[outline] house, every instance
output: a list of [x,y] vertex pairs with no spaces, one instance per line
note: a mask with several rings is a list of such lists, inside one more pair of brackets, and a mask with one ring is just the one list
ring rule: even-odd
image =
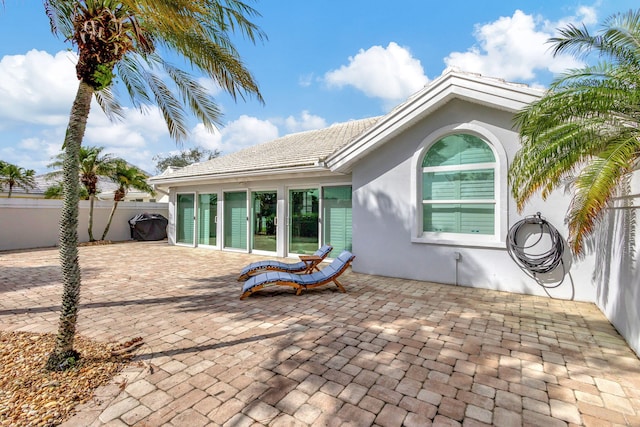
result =
[[[637,352],[640,347],[640,318],[634,309],[640,301],[639,287],[624,282],[639,283],[638,274],[631,267],[637,254],[611,266],[600,278],[596,277],[602,260],[594,255],[574,260],[568,250],[559,254],[561,261],[554,270],[542,276],[526,271],[510,257],[507,245],[510,230],[517,222],[537,213],[566,237],[564,218],[570,200],[559,190],[545,200],[534,198],[523,212],[518,212],[508,186],[507,175],[509,163],[520,146],[518,133],[513,124],[514,113],[545,94],[541,89],[450,69],[384,116],[336,124],[324,129],[293,134],[212,160],[178,169],[150,179],[151,183],[169,193],[169,243],[283,257],[309,253],[325,243],[352,250],[357,257],[352,267],[355,272],[587,301],[597,303]],[[624,239],[619,227],[611,227],[608,240]],[[624,251],[617,243],[610,246],[609,259]],[[527,232],[526,242],[537,233],[535,227]]]

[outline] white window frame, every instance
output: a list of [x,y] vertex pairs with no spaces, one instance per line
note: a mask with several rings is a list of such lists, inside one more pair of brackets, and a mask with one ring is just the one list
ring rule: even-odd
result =
[[[504,247],[506,239],[508,214],[507,207],[507,158],[505,150],[497,136],[484,127],[474,123],[459,123],[443,127],[429,134],[421,143],[412,158],[412,177],[411,181],[412,209],[414,216],[412,224],[411,242],[416,243],[437,244],[461,246],[498,247]],[[488,168],[494,169],[494,200],[495,204],[494,227],[494,234],[475,234],[440,232],[423,232],[423,174],[425,170],[435,169],[431,167],[423,168],[422,164],[424,157],[431,146],[441,139],[452,134],[468,134],[479,137],[492,149],[496,162],[487,164]],[[466,165],[450,167],[452,171],[469,169]],[[492,201],[485,199],[481,200],[464,200],[464,203],[477,202],[487,203]],[[472,170],[482,169],[482,164],[473,164]],[[456,203],[456,200],[446,200],[441,203]],[[437,171],[444,171],[448,167],[438,167]]]

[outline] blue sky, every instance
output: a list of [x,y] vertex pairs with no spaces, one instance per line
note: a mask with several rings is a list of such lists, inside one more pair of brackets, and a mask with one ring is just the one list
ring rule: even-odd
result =
[[[255,19],[269,39],[254,45],[238,37],[236,44],[244,61],[256,79],[267,104],[263,105],[252,99],[234,101],[210,85],[217,101],[224,111],[224,126],[212,135],[194,120],[190,139],[182,148],[200,146],[228,153],[290,133],[329,126],[334,123],[384,114],[452,66],[461,70],[536,86],[546,86],[556,73],[582,64],[572,57],[552,57],[545,42],[559,28],[571,23],[582,23],[595,30],[607,16],[637,7],[637,0],[594,0],[585,2],[570,0],[485,1],[453,0],[446,1],[400,0],[393,2],[377,0],[263,0],[253,4],[262,16]],[[52,36],[41,2],[22,0],[5,0],[4,8],[0,8],[0,132],[0,159],[45,173],[51,157],[60,152],[70,109],[77,87],[72,46]],[[153,156],[177,151],[156,108],[151,107],[146,115],[129,108],[125,122],[110,124],[98,108],[93,107],[83,144],[104,146],[106,152],[121,157],[155,174]]]

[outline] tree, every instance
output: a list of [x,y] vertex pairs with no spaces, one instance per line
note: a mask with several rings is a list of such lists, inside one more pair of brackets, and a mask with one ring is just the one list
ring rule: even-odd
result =
[[219,156],[221,151],[217,150],[213,151],[200,147],[196,147],[188,150],[183,150],[178,154],[162,156],[164,155],[157,155],[152,158],[156,163],[156,172],[161,173],[169,167],[183,167],[205,160],[210,160]]
[[8,185],[9,189],[7,198],[10,198],[14,187],[18,187],[22,188],[26,191],[35,188],[35,171],[31,169],[26,169],[13,164],[0,161],[0,187],[3,185]]
[[[253,42],[265,36],[249,19],[258,14],[253,8],[238,0],[177,1],[173,0],[45,0],[45,10],[50,20],[52,31],[70,41],[78,50],[77,76],[79,83],[63,145],[65,154],[63,165],[64,199],[60,223],[60,252],[63,286],[62,305],[55,347],[47,360],[46,367],[51,370],[65,369],[80,356],[73,348],[77,318],[81,281],[77,246],[79,153],[93,96],[110,119],[123,118],[122,110],[112,90],[116,73],[134,106],[144,110],[146,104],[155,103],[162,112],[171,137],[179,143],[185,140],[188,133],[186,114],[190,112],[211,132],[220,121],[221,113],[213,98],[191,75],[164,60],[161,52],[185,59],[189,65],[217,83],[235,99],[239,96],[252,95],[262,102],[262,97],[252,75],[243,65],[229,35],[238,31]],[[160,76],[167,76],[172,84],[165,83]]]
[[106,226],[102,235],[101,240],[105,240],[107,235],[115,212],[119,202],[123,200],[128,192],[131,188],[153,194],[153,188],[147,183],[148,175],[135,166],[129,164],[123,160],[118,159],[115,167],[109,176],[110,179],[118,185],[118,189],[114,191],[114,203]]
[[[2,171],[2,169],[8,165],[8,163],[3,161],[4,160],[0,160],[0,171]],[[0,181],[0,191],[1,191],[3,187],[2,188],[2,184]]]
[[[95,196],[98,192],[98,182],[100,176],[106,176],[110,174],[115,166],[115,159],[109,154],[102,154],[104,147],[97,147],[95,146],[85,147],[80,146],[78,158],[79,162],[79,178],[88,195],[89,202],[88,229],[89,240],[93,242],[95,239],[93,235],[93,219]],[[59,168],[63,166],[65,155],[66,154],[62,153],[55,157],[58,159],[47,166],[52,167]],[[60,174],[59,170],[50,174],[52,177]]]
[[640,153],[640,27],[640,11],[632,12],[617,14],[606,19],[601,30],[592,35],[585,29],[570,25],[560,31],[559,37],[550,39],[554,55],[565,51],[581,57],[595,51],[601,59],[598,64],[572,70],[556,78],[545,95],[516,114],[515,123],[519,128],[522,144],[510,168],[509,175],[518,209],[522,209],[531,196],[540,191],[543,198],[559,187],[567,185],[572,194],[566,220],[569,228],[569,242],[573,253],[578,256],[584,255],[585,238],[592,235],[614,197],[621,192],[631,172],[638,168]]
[[[63,182],[56,182],[45,189],[44,196],[45,199],[63,199]],[[79,200],[88,200],[89,196],[86,188],[82,187],[79,190]]]

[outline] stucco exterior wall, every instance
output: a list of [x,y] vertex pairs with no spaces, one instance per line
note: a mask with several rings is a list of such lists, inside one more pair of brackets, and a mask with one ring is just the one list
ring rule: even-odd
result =
[[[12,198],[10,199],[0,199],[0,250],[9,250],[58,246],[60,214],[62,205],[62,200]],[[168,212],[166,203],[120,202],[115,213],[109,232],[106,238],[113,241],[123,241],[130,240],[130,229],[128,220],[137,214],[146,212],[151,213],[157,213],[167,217]],[[96,201],[94,205],[94,219],[93,233],[95,239],[100,239],[114,203],[103,201]],[[81,201],[79,214],[78,235],[80,242],[88,242],[88,223],[89,201]]]
[[[422,243],[412,242],[412,228],[417,226],[415,196],[412,192],[412,165],[414,155],[427,136],[442,128],[456,124],[469,123],[485,129],[499,141],[509,162],[519,147],[517,133],[512,130],[512,114],[461,101],[452,101],[365,157],[354,166],[352,179],[353,191],[353,252],[358,256],[353,265],[354,271],[371,274],[537,295],[547,295],[584,301],[595,301],[596,288],[592,278],[594,267],[592,256],[580,262],[573,260],[567,249],[563,258],[569,272],[560,286],[553,289],[545,289],[523,271],[509,256],[504,241],[508,228],[525,216],[539,212],[566,237],[567,231],[564,226],[564,217],[568,204],[568,198],[556,193],[545,202],[539,199],[532,200],[522,214],[518,213],[510,195],[499,209],[506,219],[500,234],[503,241],[488,246]],[[505,173],[509,164],[501,165],[500,186],[506,186],[507,179]],[[561,281],[562,275],[559,269],[556,277],[546,277],[549,286]]]
[[597,304],[611,322],[625,338],[631,347],[640,356],[640,273],[638,269],[640,265],[640,257],[638,244],[640,240],[640,231],[637,225],[638,205],[640,201],[640,173],[636,173],[631,184],[631,196],[618,198],[615,202],[613,209],[609,209],[595,239],[596,255],[595,264],[598,268],[593,272],[594,280],[597,286]]

